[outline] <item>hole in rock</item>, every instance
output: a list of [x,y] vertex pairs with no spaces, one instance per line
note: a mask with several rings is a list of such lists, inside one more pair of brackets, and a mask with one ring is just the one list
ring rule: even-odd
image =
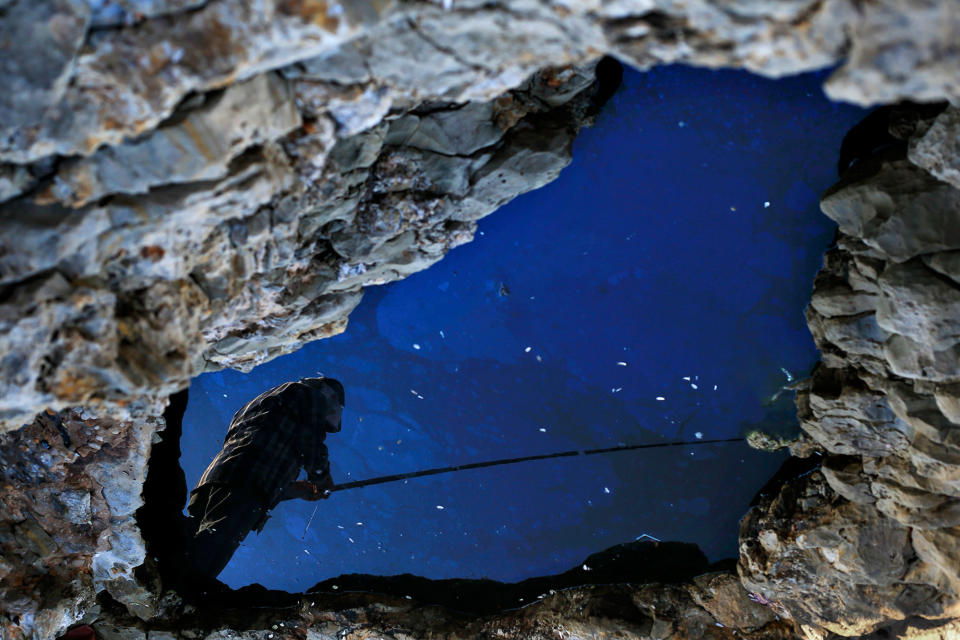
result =
[[[732,438],[758,427],[785,435],[797,431],[793,395],[782,387],[807,375],[818,358],[802,314],[834,226],[818,209],[818,195],[835,181],[839,141],[865,111],[827,101],[821,90],[825,72],[771,81],[740,72],[669,67],[642,73],[630,70],[593,127],[582,130],[574,145],[573,162],[554,183],[520,197],[479,223],[477,237],[429,269],[394,284],[369,288],[344,334],[314,343],[245,374],[232,371],[206,374],[193,381],[183,424],[181,463],[190,489],[220,448],[232,414],[264,390],[284,382],[320,374],[339,379],[347,389],[342,431],[326,436],[335,483],[437,467],[569,450],[663,441]],[[260,534],[249,534],[219,578],[233,588],[256,582],[276,590],[303,591],[323,580],[326,591],[340,586],[334,578],[350,573],[516,581],[580,568],[592,553],[639,539],[695,543],[711,562],[737,555],[737,524],[755,493],[782,463],[786,455],[755,452],[740,442],[558,458],[433,476],[338,492],[323,502],[281,502]]]

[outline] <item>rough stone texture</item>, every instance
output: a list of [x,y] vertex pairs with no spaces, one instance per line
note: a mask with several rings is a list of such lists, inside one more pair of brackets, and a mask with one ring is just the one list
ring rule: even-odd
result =
[[[6,298],[55,272],[97,297],[116,334],[151,322],[141,316],[158,307],[184,309],[187,315],[161,337],[128,335],[102,344],[97,363],[76,374],[83,384],[57,384],[22,347],[2,345],[16,356],[0,364],[0,422],[8,429],[26,422],[46,407],[95,406],[99,412],[126,420],[120,399],[181,388],[196,373],[223,366],[248,367],[342,330],[363,286],[387,281],[425,267],[471,235],[473,220],[554,176],[564,161],[575,118],[549,124],[532,118],[560,108],[584,87],[584,76],[570,68],[609,52],[641,68],[665,62],[737,66],[774,76],[830,65],[851,54],[827,85],[835,94],[863,102],[900,97],[958,98],[954,37],[960,30],[952,0],[863,3],[850,0],[676,4],[651,0],[557,4],[548,1],[407,3],[377,0],[340,4],[306,0],[76,0],[37,4],[19,0],[4,5],[1,41],[16,47],[0,69],[8,88],[0,108],[0,235],[0,282]],[[902,237],[904,217],[926,216],[931,230],[943,199],[956,196],[931,189],[929,173],[914,176],[892,199],[836,215],[846,230],[866,224],[865,243],[901,245],[895,257],[905,260],[931,239]],[[7,315],[32,316],[32,326],[17,328],[43,341],[71,320],[62,302],[52,298],[39,313],[16,306]],[[934,124],[918,154],[950,137],[951,120]],[[90,346],[75,336],[59,343],[62,360]],[[892,344],[902,369],[921,366],[907,346]],[[924,355],[948,375],[950,353]],[[832,331],[855,338],[862,329],[833,321]],[[528,77],[548,66],[555,70],[539,77],[548,90],[529,85]],[[912,202],[904,216],[887,214],[901,200]],[[941,244],[960,247],[949,228]],[[124,363],[128,351],[137,353],[133,368]],[[876,326],[876,342],[885,341],[884,327]],[[11,389],[14,377],[31,381]]]
[[777,638],[896,633],[914,637],[949,637],[958,599],[960,364],[957,321],[960,243],[956,108],[898,134],[909,146],[857,162],[823,199],[823,210],[840,224],[841,237],[818,278],[807,317],[824,362],[798,396],[799,415],[808,436],[790,448],[798,453],[826,452],[822,469],[770,490],[743,522],[740,573],[749,595],[723,573],[677,584],[583,587],[550,595],[527,609],[478,617],[375,595],[254,609],[274,596],[254,591],[245,610],[192,609],[159,583],[133,518],[164,399],[204,370],[247,368],[342,330],[364,287],[406,277],[471,239],[476,219],[556,177],[569,160],[571,141],[596,108],[592,61],[607,53],[641,69],[668,62],[737,67],[775,76],[842,63],[826,85],[829,95],[862,103],[902,99],[960,101],[960,15],[953,0],[812,0],[509,2],[360,0],[343,4],[318,0],[0,0],[0,345],[0,444],[5,489],[0,498],[0,614],[4,637],[51,638],[74,622],[93,622],[106,640],[155,638],[508,637]]
[[132,570],[144,562],[144,545],[133,516],[140,503],[140,488],[144,482],[151,438],[158,426],[154,417],[163,404],[137,406],[138,420],[125,423],[93,417],[79,410],[40,414],[32,423],[17,431],[0,435],[0,476],[4,485],[0,497],[0,600],[3,604],[2,636],[17,637],[25,630],[47,637],[77,621],[94,618],[100,613],[93,596],[102,589],[132,603],[131,608],[141,614],[152,609],[154,596],[137,583]]
[[845,636],[882,632],[927,638],[947,633],[942,626],[960,615],[960,395],[960,336],[957,332],[960,292],[955,248],[960,237],[960,191],[946,181],[958,149],[944,132],[955,113],[949,108],[934,119],[919,123],[905,147],[881,150],[853,165],[821,199],[822,210],[840,224],[838,242],[827,254],[806,315],[823,360],[796,399],[802,428],[827,455],[818,471],[786,483],[778,495],[765,498],[742,522],[740,570],[745,586],[780,607],[815,638],[825,630]]

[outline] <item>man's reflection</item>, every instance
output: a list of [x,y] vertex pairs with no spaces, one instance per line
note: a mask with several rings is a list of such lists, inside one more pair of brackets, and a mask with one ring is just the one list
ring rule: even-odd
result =
[[[326,490],[333,485],[329,470],[328,452],[324,442],[326,434],[340,431],[345,389],[339,381],[328,378],[306,378],[274,387],[249,402],[233,416],[222,448],[192,491],[189,506],[188,545],[192,563],[200,572],[214,578],[221,572],[249,531],[262,529],[270,511],[281,501],[292,499],[318,500],[329,496]],[[302,467],[306,472],[308,481],[296,481]]]

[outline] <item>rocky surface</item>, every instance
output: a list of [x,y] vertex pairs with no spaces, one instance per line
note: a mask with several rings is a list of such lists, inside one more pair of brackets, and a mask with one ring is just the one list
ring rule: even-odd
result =
[[[342,329],[363,288],[420,270],[472,236],[473,220],[552,178],[566,162],[580,116],[549,115],[586,87],[588,63],[606,52],[640,68],[667,62],[740,67],[775,76],[843,62],[826,86],[831,95],[861,102],[958,98],[956,38],[960,19],[951,0],[863,3],[852,0],[811,0],[672,3],[651,0],[563,3],[529,0],[506,3],[361,1],[342,4],[300,0],[61,0],[45,3],[8,0],[0,7],[0,76],[8,89],[0,99],[0,313],[5,319],[0,336],[0,427],[17,428],[45,409],[82,405],[126,421],[125,400],[183,389],[192,375],[225,366],[247,368]],[[946,177],[953,170],[929,150],[943,147],[955,124],[944,119],[912,151]]]
[[737,67],[773,76],[841,64],[824,87],[832,97],[861,102],[960,100],[960,15],[953,0],[798,0],[553,2],[241,0],[0,0],[0,342],[0,449],[4,487],[0,500],[0,614],[4,637],[53,637],[75,622],[89,621],[104,638],[501,637],[785,638],[894,633],[912,637],[949,637],[957,610],[960,515],[955,426],[960,424],[958,159],[956,107],[890,126],[900,145],[852,154],[858,160],[822,201],[842,232],[818,279],[807,317],[824,360],[797,400],[807,438],[794,453],[824,452],[820,469],[768,489],[742,524],[741,588],[728,573],[657,584],[581,587],[551,595],[522,610],[469,616],[399,597],[349,596],[252,610],[270,594],[254,593],[244,610],[184,605],[147,554],[135,516],[166,399],[200,373],[225,367],[245,369],[342,330],[364,289],[423,269],[472,236],[476,221],[517,195],[553,180],[569,160],[572,139],[609,94],[615,71],[594,62],[604,53],[641,68],[668,62]]
[[937,115],[928,113],[903,130],[899,116],[878,123],[877,141],[889,132],[906,144],[881,146],[862,154],[820,201],[823,211],[840,225],[836,246],[827,253],[806,316],[823,360],[796,399],[802,428],[826,455],[820,468],[782,486],[781,492],[767,497],[742,522],[740,570],[746,586],[766,597],[806,628],[850,636],[870,633],[902,620],[897,633],[960,618],[960,537],[960,459],[957,384],[960,380],[957,325],[960,276],[954,256],[960,244],[960,193],[950,181],[957,158],[955,141],[948,132],[957,118],[957,109],[950,106]]

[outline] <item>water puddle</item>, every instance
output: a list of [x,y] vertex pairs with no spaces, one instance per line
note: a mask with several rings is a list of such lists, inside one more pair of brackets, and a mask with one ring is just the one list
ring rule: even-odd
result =
[[[844,133],[865,112],[827,101],[820,90],[823,73],[770,81],[739,72],[715,72],[673,67],[625,74],[624,83],[593,129],[584,129],[576,144],[573,163],[555,183],[519,198],[481,222],[477,238],[428,270],[397,283],[369,290],[344,333],[242,374],[228,371],[200,376],[191,387],[181,449],[188,487],[193,487],[219,448],[232,414],[271,385],[319,374],[335,377],[347,388],[342,432],[327,436],[333,479],[340,482],[494,459],[678,439],[737,438],[756,426],[786,434],[796,429],[792,395],[781,388],[808,373],[818,358],[803,318],[813,279],[834,229],[817,208],[818,194],[835,179],[837,151]],[[219,578],[233,587],[254,583],[299,592],[321,581],[348,573],[517,580],[567,571],[602,549],[638,539],[696,543],[712,561],[736,555],[737,521],[785,456],[755,452],[741,442],[548,459],[406,480],[340,492],[321,502],[288,501],[277,507],[261,533],[249,535]]]

